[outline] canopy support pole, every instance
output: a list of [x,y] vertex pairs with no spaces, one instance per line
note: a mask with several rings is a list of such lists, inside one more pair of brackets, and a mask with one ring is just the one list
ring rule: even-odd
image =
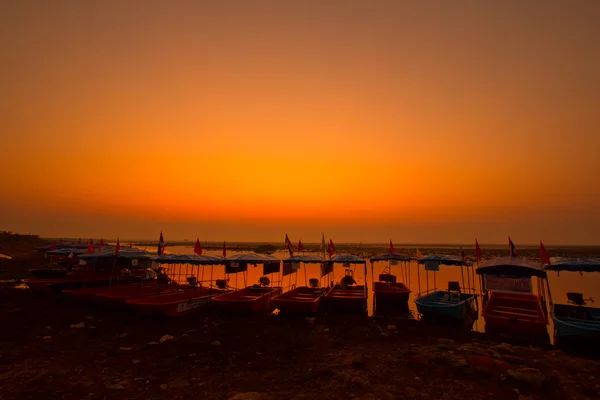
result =
[[461,271],[462,285],[463,289],[465,288],[464,279],[464,268],[462,264],[461,266]]
[[421,294],[421,287],[420,274],[420,270],[418,262],[417,261],[417,265],[418,281],[418,285],[419,297]]

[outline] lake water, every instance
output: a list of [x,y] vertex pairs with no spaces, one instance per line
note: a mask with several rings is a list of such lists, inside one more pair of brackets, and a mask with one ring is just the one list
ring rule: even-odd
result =
[[[470,267],[464,267],[461,273],[461,267],[447,266],[442,265],[437,273],[432,271],[426,272],[421,265],[418,275],[417,270],[417,263],[413,261],[404,265],[400,263],[395,266],[391,266],[393,274],[401,281],[406,282],[403,278],[408,271],[410,272],[407,286],[412,290],[409,302],[409,309],[412,316],[417,316],[414,299],[419,292],[419,285],[422,292],[432,288],[446,289],[449,281],[458,281],[465,292],[473,290],[476,294],[480,294],[480,285],[479,276],[475,274],[473,279],[474,270]],[[582,292],[585,298],[592,298],[600,300],[600,273],[586,273],[582,275],[574,272],[562,272],[558,275],[555,271],[548,274],[552,298],[555,303],[567,303],[566,292]],[[297,273],[280,278],[277,273],[269,276],[274,285],[281,279],[281,285],[286,291],[292,284],[305,285],[309,278],[320,278],[320,266],[315,264],[305,264]],[[231,286],[239,288],[257,283],[262,274],[262,266],[255,267],[249,266],[246,274],[233,274],[229,276]],[[204,280],[209,280],[211,267],[177,267],[173,272],[180,276],[179,280],[184,282],[186,276],[193,274],[200,280],[204,272]],[[358,284],[365,284],[365,268],[361,265],[352,265],[354,276]],[[193,246],[168,246],[168,252],[175,254],[193,254]],[[342,264],[335,264],[333,279],[336,283],[344,275],[345,269]],[[214,266],[213,271],[213,279],[225,278],[225,266]],[[373,274],[376,279],[388,262],[379,262],[374,264]],[[372,285],[371,264],[367,261],[367,278],[370,289]],[[282,259],[290,257],[287,251],[277,251],[273,256]],[[481,317],[473,326],[474,330],[483,331],[484,325]],[[373,312],[373,294],[370,290],[368,301],[369,314]],[[222,251],[204,251],[203,255],[222,256]],[[228,250],[227,256],[241,253]],[[328,278],[323,278],[322,285],[329,284]],[[535,291],[537,286],[534,281],[533,286]]]

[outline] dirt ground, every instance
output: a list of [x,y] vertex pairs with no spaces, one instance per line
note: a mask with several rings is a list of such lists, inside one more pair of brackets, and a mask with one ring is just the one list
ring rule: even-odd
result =
[[484,335],[436,327],[412,320],[356,316],[285,317],[281,315],[229,316],[206,310],[178,319],[145,317],[124,309],[111,309],[83,304],[74,304],[66,297],[51,297],[36,295],[26,290],[0,289],[0,399],[160,399],[164,398],[245,399],[454,399],[528,399],[532,398],[581,399],[600,397],[600,361],[572,356],[551,348],[522,347],[486,341]]

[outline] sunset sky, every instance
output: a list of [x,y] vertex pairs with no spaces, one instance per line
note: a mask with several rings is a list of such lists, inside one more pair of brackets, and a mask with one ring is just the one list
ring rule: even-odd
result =
[[162,228],[166,239],[239,240],[282,240],[287,231],[292,240],[319,241],[322,232],[337,241],[435,243],[504,243],[508,234],[517,243],[600,244],[600,1],[309,1],[4,1],[0,3],[0,128],[3,134],[0,149],[0,229],[52,236],[156,239]]

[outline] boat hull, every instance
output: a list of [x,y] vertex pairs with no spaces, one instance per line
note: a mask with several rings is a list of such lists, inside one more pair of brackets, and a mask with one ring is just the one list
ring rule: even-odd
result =
[[552,310],[552,316],[556,337],[558,339],[574,339],[578,338],[585,339],[600,339],[600,309],[596,308],[590,307],[562,304],[554,304]]
[[485,305],[482,313],[485,323],[485,331],[489,333],[498,333],[526,337],[537,335],[547,335],[547,330],[548,320],[544,314],[539,298],[534,295],[526,295],[502,293],[496,293],[492,292],[490,298]]
[[411,291],[402,283],[376,282],[374,284],[374,297],[376,308],[394,308],[407,309],[407,305]]
[[151,314],[159,314],[164,316],[173,317],[183,316],[200,310],[209,305],[212,297],[219,293],[216,289],[200,288],[195,289],[180,291],[173,293],[167,293],[147,296],[126,300],[126,304],[130,305],[142,313]]
[[326,295],[323,300],[328,311],[335,312],[362,312],[366,310],[367,306],[367,298],[364,285],[350,287],[343,290],[340,285],[335,285]]
[[269,287],[263,288],[248,287],[216,296],[211,300],[217,309],[227,312],[248,312],[271,311],[273,308],[272,298],[280,294],[281,292],[281,288],[273,288]]
[[319,310],[320,305],[323,298],[328,292],[329,288],[313,288],[302,286],[291,290],[291,291],[273,297],[273,306],[284,313],[297,314],[316,314]]
[[465,321],[476,309],[475,299],[474,295],[466,294],[461,294],[459,301],[445,300],[446,296],[449,296],[449,292],[443,291],[439,291],[420,297],[415,300],[418,312],[425,318],[437,320]]
[[69,271],[68,269],[46,268],[40,268],[38,269],[30,269],[29,271],[35,278],[46,279],[51,279],[62,278],[67,275]]

